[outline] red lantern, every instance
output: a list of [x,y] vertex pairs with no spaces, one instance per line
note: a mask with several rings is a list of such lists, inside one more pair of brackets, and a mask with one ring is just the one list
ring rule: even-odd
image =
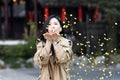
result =
[[33,21],[34,16],[32,11],[30,11],[29,14],[29,20]]
[[81,21],[82,21],[83,16],[81,15],[83,15],[82,8],[80,6],[78,9],[78,20]]
[[66,15],[66,11],[65,7],[62,7],[61,18],[62,21],[65,21]]
[[94,21],[98,21],[99,17],[99,9],[97,7],[95,10],[94,17]]
[[44,10],[44,19],[46,20],[49,16],[49,11],[48,7],[45,7]]

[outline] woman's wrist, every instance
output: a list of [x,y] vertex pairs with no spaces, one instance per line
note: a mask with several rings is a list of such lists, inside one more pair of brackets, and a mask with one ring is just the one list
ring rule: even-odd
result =
[[50,40],[46,40],[46,44],[51,45],[52,41]]
[[51,44],[52,42],[51,41],[47,40],[46,43],[45,48],[49,54],[50,51]]

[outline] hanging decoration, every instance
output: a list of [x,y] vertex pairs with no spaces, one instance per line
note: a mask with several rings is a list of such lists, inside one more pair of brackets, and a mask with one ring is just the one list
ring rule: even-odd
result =
[[44,10],[44,19],[46,20],[49,16],[49,11],[48,7],[45,7]]
[[34,16],[32,11],[30,11],[29,14],[29,20],[32,21],[33,21]]
[[66,11],[65,7],[62,7],[61,16],[61,20],[64,22],[66,18]]
[[100,9],[96,8],[94,14],[94,21],[98,21],[99,17],[99,10]]
[[15,5],[17,2],[17,0],[12,0]]
[[78,19],[81,23],[83,16],[83,14],[82,7],[79,7],[78,10]]

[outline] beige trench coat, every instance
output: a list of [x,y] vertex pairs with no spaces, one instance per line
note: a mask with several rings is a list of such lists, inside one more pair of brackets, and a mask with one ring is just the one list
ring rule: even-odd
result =
[[[49,54],[46,50],[44,46],[46,44],[42,42],[39,42],[37,45],[37,50],[34,56],[34,62],[39,65],[39,66],[41,70],[41,74],[38,79],[39,80],[70,80],[70,77],[68,72],[68,68],[70,61],[72,58],[72,42],[69,40],[63,37],[60,37],[58,40],[53,43],[54,49],[55,49],[56,57],[53,57],[52,53],[50,52]],[[58,52],[61,55],[57,56]]]

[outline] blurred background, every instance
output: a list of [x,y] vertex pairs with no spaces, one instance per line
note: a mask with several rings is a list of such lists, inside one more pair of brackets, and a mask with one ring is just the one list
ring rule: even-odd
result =
[[[119,74],[120,76],[120,18],[120,1],[118,0],[110,0],[112,1],[106,0],[0,0],[0,70],[4,71],[0,73],[0,80],[12,80],[14,79],[3,79],[2,75],[6,73],[6,72],[11,72],[11,70],[15,70],[15,72],[19,72],[24,73],[28,75],[30,74],[29,78],[23,80],[33,80],[33,78],[29,79],[31,75],[32,77],[33,75],[35,79],[39,74],[38,67],[34,64],[33,59],[34,54],[36,50],[36,40],[41,32],[44,22],[49,16],[53,14],[59,16],[61,19],[64,25],[64,30],[65,34],[63,34],[66,38],[71,39],[73,42],[73,46],[74,56],[70,68],[70,72],[72,80],[118,80],[120,79]],[[97,75],[98,71],[99,72],[101,73]],[[84,77],[88,75],[88,78]],[[11,69],[7,71],[6,70],[6,69]],[[8,76],[11,76],[9,73],[8,74]],[[11,75],[13,76],[17,76],[18,75]],[[29,72],[29,71],[33,71],[34,72]],[[16,79],[14,80],[19,80],[20,79]],[[92,75],[89,73],[93,73]],[[78,70],[78,72],[75,71]]]

